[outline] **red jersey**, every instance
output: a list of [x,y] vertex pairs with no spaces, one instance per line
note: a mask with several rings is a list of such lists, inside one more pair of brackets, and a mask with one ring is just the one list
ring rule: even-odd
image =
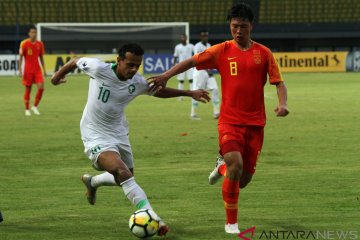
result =
[[269,80],[272,85],[283,81],[276,61],[271,51],[266,47],[258,43],[254,42],[248,50],[241,50],[234,41],[228,41],[215,45],[207,49],[201,53],[193,56],[197,70],[206,69],[211,69],[216,68],[219,72],[221,76],[222,95],[221,112],[220,110],[219,124],[223,123],[239,125],[246,125],[265,126],[266,118],[264,100],[264,86],[267,80],[267,75],[269,75]]
[[40,41],[36,41],[33,43],[28,39],[24,39],[20,44],[20,48],[19,52],[22,53],[25,59],[25,63],[24,74],[27,73],[36,73],[41,70],[39,62],[39,57],[44,55],[44,46],[42,42]]

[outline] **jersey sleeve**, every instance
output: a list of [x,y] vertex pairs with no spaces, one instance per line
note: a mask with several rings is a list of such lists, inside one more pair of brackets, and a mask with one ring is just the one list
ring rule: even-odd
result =
[[144,77],[139,74],[138,73],[139,77],[139,82],[138,80],[139,86],[139,95],[153,95],[153,93],[148,91],[149,90],[149,86],[147,82],[144,78]]
[[24,52],[25,41],[21,41],[19,49],[19,54],[24,54],[25,50]]
[[268,67],[267,71],[269,76],[269,83],[273,85],[283,81],[279,66],[271,51],[269,50],[268,49],[267,57],[267,61]]
[[218,44],[211,47],[200,53],[193,56],[193,60],[195,61],[195,65],[197,70],[209,69],[213,69],[218,68],[218,60],[221,52],[223,48],[223,44]]
[[94,58],[90,58],[84,57],[78,60],[77,63],[76,62],[78,68],[91,77],[95,78],[99,73],[101,70],[101,69],[105,64],[98,59]]

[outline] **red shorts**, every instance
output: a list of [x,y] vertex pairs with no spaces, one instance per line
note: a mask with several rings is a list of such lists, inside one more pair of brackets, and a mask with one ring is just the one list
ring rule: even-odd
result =
[[243,169],[250,173],[255,174],[256,164],[262,148],[264,135],[263,127],[259,126],[243,126],[228,124],[219,124],[218,126],[219,138],[220,154],[223,155],[229,152],[237,151],[241,153],[243,160]]
[[40,71],[33,73],[29,73],[25,72],[23,76],[22,83],[23,85],[27,86],[31,86],[33,84],[39,84],[44,83],[44,80],[43,75],[41,71]]

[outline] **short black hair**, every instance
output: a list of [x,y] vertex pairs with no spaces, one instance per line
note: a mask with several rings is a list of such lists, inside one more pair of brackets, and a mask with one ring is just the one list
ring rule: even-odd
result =
[[30,25],[28,29],[28,33],[29,32],[33,29],[36,30],[38,29],[34,26],[36,25]]
[[203,29],[199,32],[200,36],[202,33],[207,33],[208,35],[208,30],[204,29]]
[[254,14],[250,6],[247,4],[243,2],[232,6],[229,10],[228,12],[227,19],[229,21],[234,18],[238,18],[247,19],[251,22],[253,22],[254,18]]
[[135,43],[128,43],[126,44],[125,44],[119,49],[118,54],[120,58],[125,59],[125,56],[126,52],[129,52],[134,54],[138,56],[142,56],[144,55],[144,51],[142,47],[139,45]]

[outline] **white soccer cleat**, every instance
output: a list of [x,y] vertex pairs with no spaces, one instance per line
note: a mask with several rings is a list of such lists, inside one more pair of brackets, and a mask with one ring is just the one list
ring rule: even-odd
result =
[[209,178],[209,183],[210,185],[214,185],[222,176],[219,172],[219,167],[225,164],[223,157],[219,155],[216,160],[216,164],[214,169],[210,174],[208,180]]
[[36,106],[32,106],[31,110],[32,110],[35,115],[40,115],[40,113],[37,107]]
[[25,110],[25,116],[31,116],[31,111],[29,110]]
[[179,101],[183,101],[183,97],[179,97],[178,100]]
[[213,117],[215,118],[213,119],[219,119],[219,115],[221,114],[217,113],[214,113]]
[[192,115],[190,116],[191,120],[201,120],[201,118],[196,115]]
[[236,223],[234,224],[226,224],[225,227],[225,232],[231,234],[239,234],[240,232],[239,227],[238,229],[238,224]]

